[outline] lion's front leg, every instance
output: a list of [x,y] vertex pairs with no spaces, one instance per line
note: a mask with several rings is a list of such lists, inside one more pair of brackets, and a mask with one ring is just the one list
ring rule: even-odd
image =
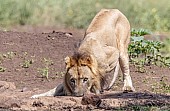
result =
[[47,96],[54,96],[55,94],[56,88],[55,88],[53,89],[52,89],[47,92],[40,94],[34,95],[30,98],[37,98]]
[[96,80],[92,88],[94,93],[97,94],[101,94],[102,91],[103,93],[103,87],[102,89],[101,85],[100,81],[101,82],[99,79],[97,82]]
[[37,98],[47,96],[64,96],[65,94],[64,88],[63,84],[61,84],[56,87],[52,89],[47,92],[40,94],[34,95],[30,98]]
[[130,75],[129,64],[128,53],[127,55],[126,50],[124,53],[120,53],[120,65],[124,78],[123,76],[124,80],[124,84],[123,89],[125,91],[135,91],[135,90],[132,84],[132,80]]

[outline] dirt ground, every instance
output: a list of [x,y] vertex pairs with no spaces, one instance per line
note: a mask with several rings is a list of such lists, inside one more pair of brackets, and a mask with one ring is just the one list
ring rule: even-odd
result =
[[36,99],[31,99],[30,97],[35,94],[41,93],[47,91],[61,83],[62,83],[63,79],[62,78],[65,72],[64,58],[73,54],[76,50],[79,44],[82,39],[84,34],[84,30],[66,29],[49,28],[35,27],[17,27],[10,29],[13,31],[0,31],[0,108],[6,110],[114,110],[123,108],[126,110],[130,110],[129,108],[137,106],[156,106],[162,109],[170,109],[170,95],[167,89],[170,82],[170,69],[168,68],[153,66],[146,66],[146,73],[139,73],[136,68],[132,65],[130,65],[130,70],[133,81],[134,86],[137,92],[131,93],[122,93],[123,79],[121,73],[119,76],[114,86],[111,91],[105,92],[100,97],[102,101],[100,105],[96,106],[91,104],[87,105],[82,105],[81,103],[82,97],[43,97]]

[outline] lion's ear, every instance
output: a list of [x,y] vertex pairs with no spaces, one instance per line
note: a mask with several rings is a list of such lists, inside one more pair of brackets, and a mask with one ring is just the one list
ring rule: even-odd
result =
[[88,66],[92,69],[93,73],[97,73],[97,69],[98,65],[96,59],[91,55],[84,57],[82,61],[81,59],[81,64],[83,64]]
[[90,65],[92,65],[93,61],[91,56],[89,56],[85,58],[85,64]]
[[66,69],[66,70],[71,67],[71,58],[67,56],[65,59]]

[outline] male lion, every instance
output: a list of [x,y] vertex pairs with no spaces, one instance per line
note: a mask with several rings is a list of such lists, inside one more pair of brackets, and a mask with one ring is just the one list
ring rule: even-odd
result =
[[124,83],[123,90],[126,91],[135,91],[134,87],[133,87],[131,78],[129,72],[129,62],[127,50],[129,41],[130,41],[130,25],[127,19],[119,10],[115,9],[102,9],[94,18],[86,31],[84,38],[78,49],[78,50],[73,56],[65,58],[66,67],[66,71],[67,71],[64,77],[64,82],[56,88],[53,89],[48,92],[38,95],[34,95],[33,98],[35,98],[41,96],[50,96],[65,95],[82,96],[85,94],[91,93],[92,92],[96,94],[100,94],[103,90],[103,86],[105,82],[105,74],[110,71],[114,70],[114,73],[113,78],[110,84],[107,89],[110,89],[115,81],[119,71],[119,67],[121,68],[124,78]]

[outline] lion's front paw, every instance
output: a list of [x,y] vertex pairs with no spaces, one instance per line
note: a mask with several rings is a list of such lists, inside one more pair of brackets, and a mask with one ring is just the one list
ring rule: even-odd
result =
[[135,92],[135,88],[132,86],[124,86],[123,88],[123,92]]

